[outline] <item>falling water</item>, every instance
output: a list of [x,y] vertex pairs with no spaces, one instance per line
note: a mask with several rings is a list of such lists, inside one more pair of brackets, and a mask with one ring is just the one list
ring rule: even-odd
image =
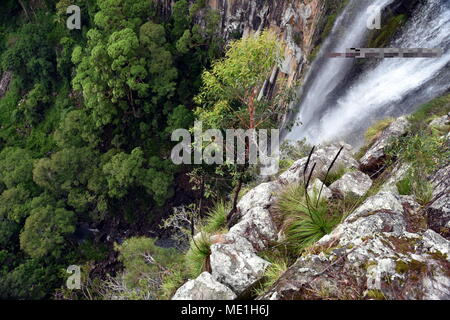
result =
[[400,31],[400,36],[391,43],[390,47],[401,48],[443,48],[444,54],[438,58],[396,58],[380,59],[378,63],[361,74],[349,83],[346,83],[355,61],[354,59],[327,58],[325,54],[333,52],[345,52],[346,48],[361,47],[368,32],[366,22],[369,16],[367,9],[369,5],[388,6],[393,0],[355,0],[350,3],[337,21],[329,38],[324,45],[318,58],[312,67],[305,84],[303,97],[298,107],[297,123],[286,136],[286,140],[296,140],[305,138],[310,143],[319,143],[339,139],[345,140],[355,145],[361,142],[364,131],[375,121],[388,117],[410,113],[420,105],[441,94],[450,88],[450,74],[449,70],[450,54],[450,0],[429,0],[423,5],[417,8],[408,22]]

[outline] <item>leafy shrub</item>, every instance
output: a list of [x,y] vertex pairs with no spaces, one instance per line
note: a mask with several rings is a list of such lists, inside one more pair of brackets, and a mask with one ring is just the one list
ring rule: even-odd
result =
[[415,170],[417,174],[425,175],[425,176],[432,173],[448,160],[449,155],[449,151],[445,148],[443,139],[422,132],[407,136],[398,138],[394,140],[392,145],[388,148],[387,153],[390,159],[396,159],[403,162],[410,163]]
[[127,239],[122,245],[116,245],[116,250],[119,251],[119,259],[123,264],[125,268],[124,275],[125,285],[131,289],[137,289],[150,292],[156,298],[165,277],[181,262],[182,256],[177,250],[173,249],[162,248],[155,245],[155,239],[140,237],[142,238],[133,238]]
[[330,233],[334,227],[339,222],[326,200],[322,199],[317,201],[318,194],[316,193],[310,198],[305,192],[305,186],[291,186],[279,197],[277,205],[277,209],[285,218],[285,227],[286,243],[294,253],[299,253],[309,246],[313,244],[325,235]]
[[179,268],[174,268],[176,269],[171,270],[171,272],[166,274],[163,279],[162,282],[161,287],[161,291],[159,294],[159,299],[163,300],[167,300],[171,298],[174,294],[178,288],[182,286],[186,280],[186,275],[184,271],[185,270],[179,270]]

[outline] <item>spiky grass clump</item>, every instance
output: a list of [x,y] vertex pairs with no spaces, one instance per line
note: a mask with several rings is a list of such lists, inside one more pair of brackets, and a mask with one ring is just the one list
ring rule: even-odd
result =
[[211,253],[211,248],[210,250],[211,243],[208,238],[208,236],[202,233],[202,238],[195,240],[193,239],[191,242],[190,248],[186,254],[185,257],[186,266],[190,277],[195,278],[208,269],[209,257]]
[[266,270],[264,274],[263,281],[260,285],[255,288],[254,293],[256,296],[260,296],[264,294],[282,275],[288,269],[289,265],[286,259],[268,260],[272,263]]
[[327,201],[323,199],[318,199],[317,193],[313,193],[311,197],[306,194],[304,186],[298,185],[289,187],[279,198],[277,208],[285,217],[285,226],[286,244],[294,254],[299,254],[306,248],[313,244],[325,235],[331,232],[334,227],[339,221],[330,207]]
[[219,201],[216,205],[209,213],[207,219],[206,217],[205,223],[202,229],[203,232],[211,234],[222,231],[226,228],[227,224],[227,218],[228,212],[232,209],[222,201]]

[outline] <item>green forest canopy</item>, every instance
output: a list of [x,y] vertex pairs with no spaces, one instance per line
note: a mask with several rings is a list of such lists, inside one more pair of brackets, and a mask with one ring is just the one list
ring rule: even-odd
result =
[[[221,52],[223,44],[218,32],[219,14],[205,7],[205,1],[198,0],[191,4],[184,0],[176,1],[171,16],[162,16],[160,7],[153,0],[81,0],[76,3],[81,7],[82,30],[66,29],[66,8],[73,3],[67,0],[23,1],[2,0],[0,15],[0,72],[11,71],[13,75],[9,88],[0,103],[0,298],[43,298],[51,296],[54,288],[61,286],[67,266],[103,256],[91,253],[96,250],[80,244],[74,236],[77,225],[106,224],[110,221],[123,220],[130,222],[143,216],[149,219],[153,211],[161,209],[174,192],[174,180],[183,168],[174,166],[170,160],[170,134],[174,128],[190,128],[193,122],[194,97],[202,84],[201,74]],[[200,12],[204,22],[201,28],[195,21]]]

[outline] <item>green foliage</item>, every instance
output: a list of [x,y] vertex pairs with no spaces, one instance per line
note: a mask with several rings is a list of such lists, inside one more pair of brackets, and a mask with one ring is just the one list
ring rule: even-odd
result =
[[[157,2],[146,0],[80,0],[76,3],[82,10],[82,30],[67,30],[66,25],[68,0],[20,1],[4,0],[0,14],[0,74],[11,70],[13,75],[7,91],[0,101],[0,297],[37,298],[50,297],[55,287],[60,287],[64,278],[60,271],[70,264],[94,260],[96,271],[111,256],[101,244],[82,241],[67,246],[66,239],[74,231],[76,222],[96,228],[99,224],[129,229],[129,222],[146,222],[160,217],[166,203],[174,194],[174,176],[178,173],[185,174],[186,168],[177,168],[170,162],[170,134],[175,129],[192,127],[194,99],[201,85],[201,73],[222,53],[223,41],[219,36],[220,15],[209,8],[204,0],[175,2],[171,15],[162,16]],[[132,294],[143,297],[139,290]]]
[[11,272],[0,272],[0,297],[3,299],[42,299],[48,296],[48,294],[52,289],[60,280],[58,276],[58,270],[59,266],[54,263],[54,261],[49,261],[49,266],[43,261],[32,259],[28,259],[18,266]]
[[23,121],[31,125],[34,125],[41,121],[41,117],[50,100],[48,94],[45,89],[41,84],[36,84],[33,89],[29,92],[27,96],[23,102],[19,104],[17,109],[13,116],[16,121]]
[[330,186],[333,183],[341,178],[349,170],[343,165],[339,165],[341,166],[333,167],[330,171],[326,176],[320,177],[320,178],[326,186]]
[[264,272],[263,282],[255,289],[255,295],[259,296],[264,294],[275,282],[279,280],[282,275],[289,267],[288,262],[284,259],[277,259],[275,260],[268,260],[271,264]]
[[[0,246],[1,250],[8,248],[11,250],[11,246],[10,243],[14,241],[14,237],[20,230],[19,226],[18,224],[14,222],[4,218],[1,214],[0,217]],[[5,257],[4,261],[0,261],[2,264],[2,266],[6,267],[6,263],[5,262],[7,254],[7,251],[3,251],[3,256]]]
[[179,38],[189,29],[191,22],[189,11],[189,4],[187,0],[178,0],[174,5],[172,9],[172,13],[173,25],[172,34],[174,38]]
[[400,195],[410,195],[413,193],[412,190],[412,183],[410,179],[410,177],[405,177],[396,184],[398,190]]
[[11,188],[15,187],[19,185],[29,185],[32,180],[32,176],[33,160],[29,151],[19,148],[8,147],[3,149],[0,153],[0,182],[6,186],[6,188]]
[[371,289],[372,290],[368,290],[366,294],[367,298],[374,300],[385,300],[386,298],[382,291],[381,290]]
[[64,236],[71,234],[75,231],[75,216],[73,212],[60,208],[55,209],[48,205],[47,206],[35,209],[31,211],[31,215],[27,219],[25,223],[24,229],[20,235],[20,244],[22,249],[29,255],[34,258],[39,258],[49,254],[57,257],[61,252],[61,248],[64,246],[65,242]]
[[132,289],[139,289],[147,292],[151,289],[150,294],[157,295],[163,284],[163,279],[166,279],[162,289],[166,294],[173,289],[174,282],[178,281],[177,277],[181,277],[177,265],[180,264],[182,256],[174,249],[167,249],[156,246],[153,239],[145,238],[133,238],[127,239],[122,245],[116,245],[116,248],[119,252],[119,259],[123,264],[125,268],[124,279],[127,286]]
[[389,118],[379,121],[373,125],[368,129],[367,130],[365,134],[365,142],[370,145],[373,144],[374,140],[377,139],[378,135],[388,127],[394,120],[395,119]]
[[426,205],[432,198],[432,187],[428,179],[429,175],[437,171],[439,168],[447,163],[450,156],[450,152],[445,144],[445,139],[441,137],[442,133],[436,132],[429,128],[429,123],[434,117],[444,115],[450,111],[450,96],[448,95],[433,100],[423,106],[409,117],[412,123],[410,131],[408,135],[394,139],[391,145],[386,152],[391,163],[395,161],[402,163],[407,163],[411,166],[406,175],[402,180],[397,183],[398,190],[402,194],[414,195],[419,203]]
[[194,121],[194,117],[193,113],[184,106],[180,105],[175,108],[174,108],[173,112],[169,117],[167,123],[166,132],[169,134],[178,129],[187,129],[191,127],[193,125]]
[[398,190],[401,195],[414,195],[416,199],[419,204],[425,205],[431,201],[433,197],[433,188],[430,182],[426,179],[427,177],[423,173],[419,172],[415,168],[411,168],[408,172],[406,176],[396,184]]
[[95,146],[99,143],[98,130],[97,131],[91,118],[82,110],[74,110],[67,113],[60,123],[59,128],[54,132],[55,139],[59,146],[64,147],[71,147],[80,148],[89,145]]
[[381,30],[378,30],[371,35],[368,46],[370,48],[383,48],[387,46],[392,39],[395,34],[403,25],[407,19],[407,15],[401,14],[390,18],[387,22],[383,23]]
[[[251,128],[252,117],[256,118],[263,122],[268,122],[264,113],[272,111],[266,103],[257,103],[256,96],[263,85],[265,80],[269,77],[273,67],[280,63],[282,46],[271,32],[266,31],[259,35],[253,36],[230,43],[226,55],[225,59],[214,62],[211,71],[205,71],[202,77],[203,85],[201,92],[196,99],[197,103],[204,107],[196,110],[197,117],[207,126],[213,128]],[[247,108],[255,108],[254,114],[247,114]],[[271,107],[280,107],[276,105]]]
[[87,241],[83,241],[80,245],[80,250],[82,255],[89,261],[100,261],[104,260],[107,256],[108,252],[108,249],[106,245],[100,243],[96,243],[90,240],[85,240]]
[[311,146],[307,144],[305,139],[301,140],[299,140],[295,142],[285,141],[281,146],[280,151],[281,149],[282,158],[287,159],[292,161],[296,161],[302,158],[307,157],[310,152],[311,148]]
[[202,226],[202,231],[211,234],[218,232],[226,228],[227,224],[227,216],[231,208],[222,201],[219,201],[216,205],[208,214],[208,216],[205,220],[203,228]]
[[140,174],[144,160],[143,157],[143,153],[141,149],[137,148],[132,151],[129,155],[125,153],[120,153],[112,157],[110,161],[103,166],[103,170],[107,177],[109,191],[109,195],[113,197],[123,197],[126,193],[128,188],[135,183]]
[[185,264],[187,268],[189,276],[192,278],[196,278],[198,276],[204,271],[206,270],[209,257],[210,253],[211,253],[210,248],[211,244],[207,238],[209,236],[201,234],[203,235],[197,240],[192,240],[189,251],[185,254]]
[[55,68],[53,62],[55,58],[55,54],[52,48],[54,43],[51,37],[53,25],[47,18],[38,23],[29,23],[22,26],[15,34],[11,34],[9,41],[9,47],[3,53],[1,57],[1,70],[11,70],[27,81],[38,82],[47,85],[52,81],[51,78],[55,73]]
[[19,186],[4,191],[0,196],[0,216],[6,217],[9,221],[13,221],[17,223],[22,223],[25,218],[29,215],[30,209],[30,204],[31,196],[29,191],[23,187]]
[[186,276],[184,272],[175,268],[165,275],[162,281],[161,288],[161,292],[159,295],[159,299],[164,300],[170,300],[173,295],[175,294],[176,290],[182,286],[185,282],[186,280]]
[[416,125],[420,123],[425,124],[429,121],[435,116],[441,116],[446,114],[450,112],[450,94],[439,97],[434,99],[427,103],[423,105],[416,111],[410,117],[412,122]]
[[297,185],[295,186],[289,186],[280,196],[277,202],[277,209],[285,220],[285,225],[286,243],[296,255],[317,241],[325,235],[330,233],[334,227],[339,221],[340,216],[331,210],[329,205],[326,200],[321,199],[317,202],[318,192],[311,192],[312,196],[306,195],[304,186]]
[[449,152],[445,150],[444,142],[442,138],[419,132],[420,133],[413,133],[410,135],[396,139],[387,152],[388,156],[392,159],[396,159],[403,162],[410,163],[414,169],[415,168],[423,174],[426,175],[431,173],[442,165],[448,158]]

